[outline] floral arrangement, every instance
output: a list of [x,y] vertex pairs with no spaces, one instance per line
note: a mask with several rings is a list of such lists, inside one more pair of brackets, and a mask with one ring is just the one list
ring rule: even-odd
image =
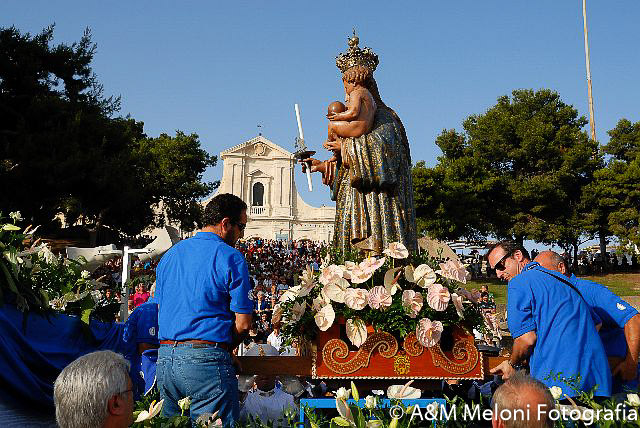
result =
[[482,314],[477,305],[480,294],[462,289],[469,275],[464,266],[457,261],[436,259],[414,254],[411,258],[406,246],[397,242],[389,245],[382,257],[366,257],[359,260],[345,260],[339,264],[331,262],[327,255],[318,275],[308,266],[301,275],[296,285],[285,292],[274,310],[274,317],[283,319],[283,335],[289,343],[299,339],[313,340],[318,331],[326,331],[340,318],[346,321],[346,334],[352,344],[359,348],[367,338],[367,326],[371,325],[375,330],[389,332],[399,339],[404,339],[410,332],[415,332],[418,340],[423,346],[430,347],[439,343],[445,327],[454,325],[462,327],[469,331],[474,328],[484,332],[485,326]]
[[52,311],[78,315],[87,323],[100,295],[96,290],[105,285],[92,279],[89,272],[83,269],[82,261],[70,260],[53,254],[49,245],[34,237],[38,227],[29,226],[23,229],[18,224],[22,219],[20,212],[12,212],[7,223],[0,213],[0,250],[3,254],[0,258],[0,304],[6,301],[13,303],[23,312],[30,311],[43,312]]

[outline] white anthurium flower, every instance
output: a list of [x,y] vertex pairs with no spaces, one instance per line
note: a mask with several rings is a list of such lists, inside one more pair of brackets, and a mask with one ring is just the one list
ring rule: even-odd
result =
[[403,268],[398,266],[397,268],[393,268],[388,270],[385,274],[384,279],[384,285],[391,296],[395,295],[396,291],[402,289],[398,283],[398,279],[401,274],[397,272]]
[[373,274],[377,269],[384,265],[386,258],[384,257],[377,259],[373,257],[369,257],[365,259],[359,264],[360,268]]
[[315,314],[315,321],[318,327],[321,331],[325,331],[329,329],[332,325],[335,319],[335,313],[333,308],[331,304],[328,304]]
[[468,278],[471,278],[469,273],[461,262],[452,260],[448,260],[444,263],[439,263],[440,269],[436,273],[448,279],[450,279],[466,284]]
[[638,407],[640,406],[640,396],[639,398],[638,394],[632,393],[628,393],[627,396],[627,400],[631,406]]
[[345,305],[351,309],[357,310],[361,310],[365,308],[368,302],[368,292],[366,289],[356,288],[348,288],[345,293],[344,300]]
[[384,254],[391,257],[395,259],[403,259],[407,258],[409,254],[408,250],[405,245],[399,242],[394,242],[389,244],[388,248],[383,251]]
[[416,336],[420,344],[428,348],[435,346],[440,340],[443,329],[443,324],[439,321],[433,321],[427,318],[422,318],[419,322],[416,328]]
[[554,399],[557,400],[561,398],[563,393],[562,389],[560,387],[556,386],[552,386],[550,389],[550,392]]
[[412,380],[403,385],[391,385],[387,390],[387,396],[391,399],[417,399],[421,397],[421,392],[419,389],[409,386],[414,382]]
[[369,291],[368,296],[368,303],[371,308],[383,310],[392,305],[392,297],[383,286],[375,286]]
[[333,391],[337,399],[345,400],[345,401],[349,399],[351,394],[351,389],[347,389],[344,387],[340,387],[337,391]]
[[338,281],[343,278],[343,270],[339,265],[332,264],[322,269],[319,280],[321,284],[326,285],[334,283]]
[[373,271],[366,270],[361,267],[357,264],[350,273],[350,279],[351,283],[356,284],[360,284],[365,282],[369,280],[373,275]]
[[405,290],[402,295],[402,303],[403,307],[411,318],[416,318],[423,306],[423,302],[424,300],[422,294],[416,292],[412,290]]
[[438,311],[444,311],[447,307],[451,297],[448,289],[440,284],[432,284],[429,288],[427,296],[427,301],[430,307]]
[[164,400],[160,400],[157,404],[155,400],[151,403],[149,410],[142,410],[135,421],[137,423],[149,420],[153,418],[159,414],[162,409]]
[[429,266],[425,264],[422,264],[414,269],[413,275],[415,282],[423,288],[426,288],[435,283],[437,279],[436,272]]
[[378,397],[374,395],[367,395],[365,399],[365,407],[370,410],[374,409],[377,406],[378,402]]
[[297,302],[295,303],[294,303],[291,309],[292,316],[292,320],[291,321],[295,322],[299,321],[305,312],[306,308],[306,302]]
[[355,346],[359,348],[366,341],[368,333],[365,325],[363,321],[358,318],[347,320],[346,325],[346,333],[347,337],[351,342]]
[[358,265],[356,263],[349,261],[345,261],[345,265],[339,265],[339,266],[343,271],[343,278],[348,279],[346,280],[351,280],[352,273],[353,269]]
[[190,407],[191,401],[190,397],[186,397],[178,401],[178,405],[182,411],[185,411],[189,409]]
[[322,291],[329,299],[338,303],[344,303],[345,295],[346,290],[349,288],[349,282],[343,278],[339,278],[337,282],[325,285]]
[[455,293],[451,293],[451,299],[452,303],[453,303],[458,315],[460,318],[464,318],[463,305],[463,297]]
[[22,221],[23,219],[21,215],[20,211],[10,212],[9,216],[13,221],[14,223]]

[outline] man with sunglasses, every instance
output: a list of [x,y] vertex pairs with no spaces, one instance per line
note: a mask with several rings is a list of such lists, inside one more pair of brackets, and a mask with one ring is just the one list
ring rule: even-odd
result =
[[532,376],[550,387],[558,385],[567,396],[579,395],[566,381],[553,378],[557,375],[565,378],[578,377],[577,386],[579,390],[587,392],[596,387],[595,396],[611,396],[611,375],[603,345],[595,328],[601,319],[592,312],[577,289],[557,278],[557,274],[541,267],[538,263],[530,261],[528,252],[520,245],[511,241],[501,241],[490,248],[487,254],[488,262],[499,278],[508,281],[507,298],[508,327],[514,340],[511,358],[492,369],[491,373],[502,375],[507,380],[527,361]]
[[204,216],[205,226],[194,237],[181,241],[168,250],[159,263],[156,272],[156,298],[158,305],[158,319],[160,347],[158,353],[157,378],[160,394],[164,401],[163,412],[165,416],[179,415],[181,411],[177,401],[187,396],[191,397],[190,416],[194,422],[200,414],[218,412],[225,426],[234,426],[239,416],[239,402],[238,385],[231,353],[241,342],[251,326],[253,306],[247,261],[234,245],[243,235],[247,220],[247,205],[237,196],[230,194],[219,194],[206,205]]

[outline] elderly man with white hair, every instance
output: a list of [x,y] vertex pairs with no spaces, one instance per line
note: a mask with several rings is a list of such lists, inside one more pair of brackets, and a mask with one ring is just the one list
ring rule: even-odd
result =
[[97,351],[83,356],[77,359],[64,368],[57,378],[54,385],[54,399],[56,411],[56,420],[60,428],[113,428],[128,427],[133,421],[133,384],[128,374],[130,366],[127,360],[121,355],[111,351]]

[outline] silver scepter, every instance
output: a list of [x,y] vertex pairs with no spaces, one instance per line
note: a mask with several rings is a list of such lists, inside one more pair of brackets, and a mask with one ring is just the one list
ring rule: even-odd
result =
[[[295,110],[299,134],[295,141],[295,146],[297,149],[294,155],[295,158],[301,160],[306,159],[315,154],[317,152],[307,150],[302,129],[299,108],[298,104],[296,102],[295,106]],[[303,165],[303,169],[305,169],[307,178],[309,192],[313,190],[310,170],[311,166],[310,161],[308,165]]]

